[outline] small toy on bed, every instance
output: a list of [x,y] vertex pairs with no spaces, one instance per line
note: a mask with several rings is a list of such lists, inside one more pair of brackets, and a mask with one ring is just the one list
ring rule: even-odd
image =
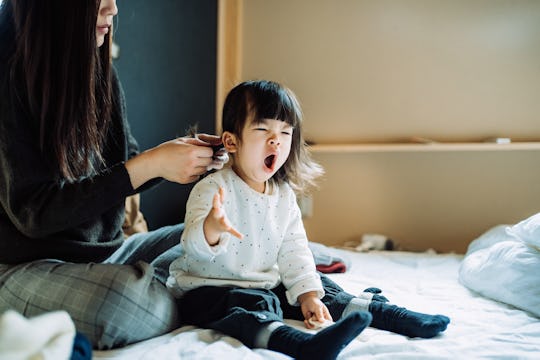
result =
[[382,234],[371,233],[367,233],[362,235],[360,243],[354,241],[350,241],[345,243],[345,247],[352,248],[356,251],[363,252],[374,250],[397,250],[396,242],[387,236]]

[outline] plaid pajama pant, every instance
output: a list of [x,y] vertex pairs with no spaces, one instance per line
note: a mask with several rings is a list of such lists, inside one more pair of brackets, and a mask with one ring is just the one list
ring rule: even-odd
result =
[[0,314],[9,309],[17,311],[27,317],[31,317],[54,310],[63,310],[68,311],[78,331],[86,335],[96,349],[110,349],[163,334],[179,326],[177,302],[164,286],[170,262],[180,256],[181,250],[179,243],[184,224],[161,228],[153,232],[135,234],[128,238],[120,249],[104,262],[79,264],[47,259],[15,265],[0,265]]

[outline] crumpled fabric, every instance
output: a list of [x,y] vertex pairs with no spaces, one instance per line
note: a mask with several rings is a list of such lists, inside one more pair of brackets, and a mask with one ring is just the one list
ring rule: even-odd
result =
[[67,312],[63,311],[58,311],[50,312],[28,319],[17,312],[12,310],[6,310],[0,317],[0,358],[3,360],[62,360],[71,358],[76,330],[73,322]]

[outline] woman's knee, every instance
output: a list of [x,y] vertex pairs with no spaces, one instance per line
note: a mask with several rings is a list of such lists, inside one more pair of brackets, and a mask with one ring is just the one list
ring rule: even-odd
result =
[[127,266],[109,279],[106,292],[102,299],[97,299],[95,304],[88,314],[94,314],[95,320],[93,335],[89,337],[96,348],[106,349],[125,345],[160,335],[177,328],[179,323],[176,301],[168,291],[165,286],[154,278],[154,269],[146,263],[140,262],[132,266]]
[[0,308],[11,308],[28,317],[35,316],[49,311],[64,310],[69,313],[78,331],[88,337],[95,348],[106,349],[124,345],[159,335],[178,327],[177,305],[175,300],[164,286],[154,278],[154,268],[143,261],[133,265],[94,264],[74,264],[55,261],[39,261],[12,268],[8,276],[3,276],[0,291]]

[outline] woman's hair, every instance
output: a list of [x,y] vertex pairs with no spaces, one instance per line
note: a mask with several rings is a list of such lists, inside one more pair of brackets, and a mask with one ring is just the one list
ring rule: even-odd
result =
[[96,33],[96,23],[101,0],[54,0],[50,1],[22,0],[4,0],[1,18],[5,20],[10,18],[14,40],[13,51],[10,61],[10,74],[11,88],[15,90],[15,99],[28,113],[26,114],[33,122],[42,152],[52,165],[58,167],[59,176],[71,181],[95,173],[103,164],[102,150],[110,121],[112,105],[111,65],[110,52],[111,39],[108,34],[102,47],[97,48]]
[[241,140],[242,131],[247,121],[260,121],[264,119],[274,119],[286,122],[294,128],[292,135],[291,152],[285,163],[276,173],[273,178],[277,183],[288,182],[297,194],[306,193],[316,184],[315,179],[324,173],[321,166],[312,160],[302,134],[303,114],[297,98],[291,90],[276,82],[261,80],[243,82],[232,89],[226,97],[223,109],[222,120],[222,129],[234,134]]

